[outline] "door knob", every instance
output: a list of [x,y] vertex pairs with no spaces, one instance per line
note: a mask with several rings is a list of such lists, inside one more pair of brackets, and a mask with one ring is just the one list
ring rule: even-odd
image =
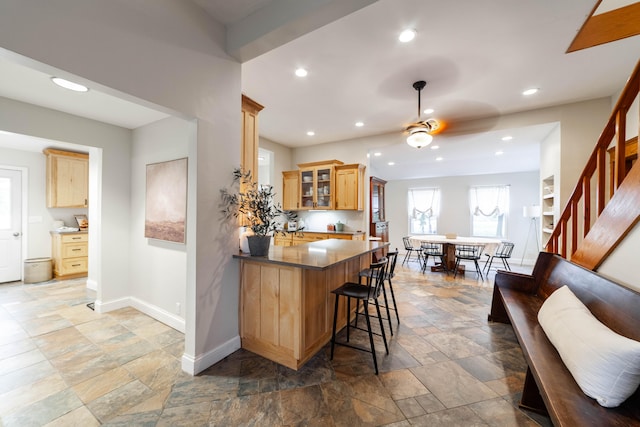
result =
[[18,237],[20,236],[20,232],[14,232],[13,235],[14,237]]

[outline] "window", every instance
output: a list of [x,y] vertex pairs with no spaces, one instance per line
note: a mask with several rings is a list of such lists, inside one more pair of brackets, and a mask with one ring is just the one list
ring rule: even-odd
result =
[[437,234],[437,219],[439,214],[440,196],[439,188],[415,188],[408,191],[408,206],[409,228],[410,234]]
[[261,186],[268,185],[273,185],[274,157],[274,153],[271,151],[262,148],[258,148],[258,182]]
[[471,231],[472,236],[483,237],[505,238],[506,234],[506,220],[508,212],[509,202],[509,185],[505,186],[494,186],[472,187],[470,191]]

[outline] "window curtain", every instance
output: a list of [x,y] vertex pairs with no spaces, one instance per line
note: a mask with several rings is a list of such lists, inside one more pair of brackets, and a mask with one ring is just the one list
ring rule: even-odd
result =
[[470,206],[472,215],[481,215],[487,217],[497,217],[506,214],[508,210],[508,192],[509,186],[489,186],[485,187],[472,187],[470,193]]
[[432,234],[436,232],[433,228],[435,222],[432,218],[436,219],[439,215],[440,203],[439,189],[435,188],[419,188],[417,189],[409,189],[409,214],[411,223],[418,223],[422,233]]
[[509,202],[509,185],[503,186],[494,186],[472,187],[470,191],[470,201],[469,205],[471,210],[471,214],[476,217],[480,216],[490,218],[496,220],[496,236],[502,235],[503,225],[505,216],[508,212]]

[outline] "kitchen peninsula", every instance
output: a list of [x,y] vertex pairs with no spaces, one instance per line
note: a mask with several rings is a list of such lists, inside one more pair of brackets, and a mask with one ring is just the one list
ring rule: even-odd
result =
[[[358,281],[358,272],[369,266],[373,253],[382,251],[389,243],[329,239],[295,246],[271,246],[268,257],[253,257],[243,254],[234,255],[240,262],[241,279],[240,312],[240,334],[243,348],[295,370],[299,368],[321,349],[330,340],[332,327],[334,300],[331,291],[347,281]],[[347,324],[346,303],[340,302],[338,321],[339,330]]]

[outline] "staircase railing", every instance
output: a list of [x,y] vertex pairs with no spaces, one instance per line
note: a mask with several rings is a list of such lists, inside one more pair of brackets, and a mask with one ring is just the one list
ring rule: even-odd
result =
[[[640,61],[639,61],[623,90],[617,103],[580,177],[574,190],[569,198],[565,207],[558,219],[545,247],[546,251],[553,252],[580,264],[580,257],[575,257],[579,245],[586,237],[604,210],[608,202],[613,200],[615,193],[626,177],[625,147],[632,141],[627,141],[626,135],[627,113],[640,92]],[[602,243],[608,246],[601,251],[604,258],[608,255],[623,236],[615,236],[615,238]],[[607,153],[612,145],[614,149],[614,159],[609,169],[606,160]],[[594,268],[601,263],[603,259],[591,259],[588,268]],[[640,210],[638,206],[624,208]],[[637,136],[634,143],[637,144]]]

